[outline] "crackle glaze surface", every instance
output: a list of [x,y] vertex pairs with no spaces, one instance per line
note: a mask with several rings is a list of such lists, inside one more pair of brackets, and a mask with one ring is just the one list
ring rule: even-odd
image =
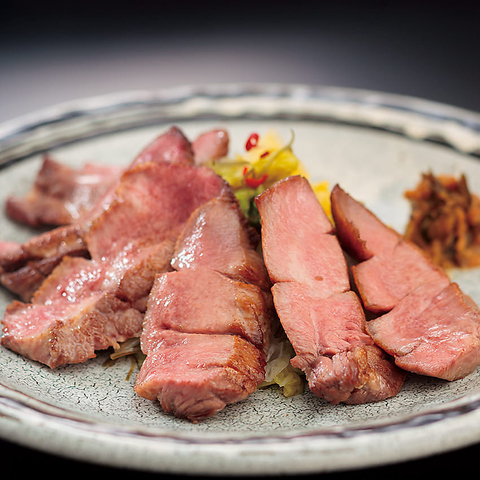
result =
[[[158,405],[137,396],[132,388],[136,374],[126,380],[131,361],[124,359],[105,367],[106,353],[87,363],[52,370],[0,347],[0,437],[47,451],[97,463],[166,472],[216,474],[268,474],[330,471],[392,462],[439,452],[480,441],[480,369],[464,379],[452,383],[411,375],[396,398],[372,404],[352,406],[328,404],[309,393],[287,399],[275,388],[260,390],[243,402],[229,406],[214,417],[195,425],[163,413]],[[97,99],[66,105],[0,126],[0,204],[8,195],[26,192],[41,162],[41,152],[49,149],[55,158],[75,166],[91,160],[103,164],[127,164],[146,143],[171,124],[179,125],[190,138],[210,128],[223,125],[231,134],[231,153],[242,152],[244,141],[253,132],[275,127],[286,140],[295,132],[294,150],[315,180],[328,180],[332,187],[336,182],[364,203],[388,224],[402,231],[409,216],[409,205],[403,197],[404,190],[415,186],[422,172],[466,174],[472,191],[480,193],[480,164],[476,156],[480,150],[479,118],[474,114],[428,102],[365,92],[297,86],[208,87],[185,88],[155,93],[142,92]],[[480,303],[480,272],[476,270],[450,273],[463,289]],[[0,214],[0,239],[20,241],[32,235],[32,231],[11,222]],[[1,312],[13,297],[1,290],[0,305]]]

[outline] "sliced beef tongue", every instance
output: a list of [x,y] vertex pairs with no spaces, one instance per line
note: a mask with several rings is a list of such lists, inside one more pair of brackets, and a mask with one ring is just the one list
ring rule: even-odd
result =
[[[82,362],[94,356],[97,349],[103,349],[134,336],[140,335],[147,297],[156,274],[170,270],[170,262],[173,252],[175,236],[179,233],[181,221],[186,222],[192,212],[203,203],[215,197],[224,195],[228,185],[211,170],[182,164],[160,163],[148,163],[137,166],[124,175],[116,192],[114,204],[97,218],[86,239],[91,249],[91,259],[77,258],[66,256],[45,281],[27,305],[16,301],[8,307],[4,318],[2,344],[30,358],[54,367],[65,364]],[[181,201],[183,194],[189,199],[185,202]],[[174,220],[171,208],[175,208]]]
[[95,356],[95,350],[107,348],[131,337],[139,335],[142,322],[142,314],[115,296],[114,292],[101,289],[106,275],[103,267],[92,261],[82,258],[65,257],[36,293],[32,302],[27,304],[15,301],[7,307],[3,321],[3,332],[1,344],[29,358],[43,363],[53,368],[68,363],[79,363]]
[[156,336],[158,347],[153,354],[148,355],[138,375],[135,388],[138,394],[152,401],[158,399],[163,409],[179,417],[185,417],[194,422],[206,419],[221,410],[228,404],[243,400],[257,388],[264,378],[264,361],[263,354],[249,342],[236,335],[193,334],[170,330],[159,330]]
[[10,268],[16,268],[19,263],[20,265],[23,261],[24,252],[22,246],[22,244],[14,241],[0,241],[0,274],[4,272]]
[[272,282],[295,282],[312,285],[327,295],[331,292],[349,291],[349,280],[346,271],[346,262],[336,238],[332,235],[333,227],[311,189],[305,178],[295,176],[279,182],[255,199],[261,215],[263,255]]
[[196,167],[189,165],[167,163],[153,164],[149,163],[141,165],[125,173],[115,194],[116,198],[105,213],[93,222],[91,227],[84,237],[92,258],[97,259],[115,257],[132,243],[152,243],[165,236],[166,231],[173,240],[178,237],[193,211],[211,199],[230,194],[231,190],[224,180],[207,167]]
[[41,234],[19,245],[17,249],[10,253],[5,248],[0,251],[0,262],[1,268],[0,281],[3,286],[20,297],[24,301],[29,301],[33,294],[40,286],[46,278],[61,261],[66,256],[88,257],[89,255],[86,245],[82,237],[82,228],[76,224],[70,224]]
[[23,197],[12,196],[7,199],[6,206],[6,213],[12,219],[36,227],[44,225],[51,225],[56,226],[70,224],[81,216],[84,212],[88,211],[102,198],[112,185],[117,184],[120,177],[124,170],[124,167],[116,167],[99,166],[88,163],[78,170],[61,164],[47,155],[44,159],[43,164],[30,191]]
[[456,284],[451,283],[446,274],[431,263],[419,248],[405,240],[396,232],[382,223],[376,216],[337,185],[332,192],[332,211],[340,242],[360,263],[353,267],[353,276],[366,308],[376,313],[385,313],[367,323],[367,330],[377,344],[394,357],[397,365],[411,372],[451,380],[461,378],[470,373],[480,364],[480,310],[470,298],[464,294]]
[[360,263],[352,267],[353,275],[365,306],[368,310],[377,313],[389,311],[398,301],[415,288],[426,283],[437,284],[439,290],[449,283],[447,275],[440,269],[427,260],[425,254],[415,245],[404,240],[402,236],[391,228],[386,226],[371,212],[345,192],[337,184],[332,191],[332,213],[335,221],[337,236],[345,250]]
[[200,134],[192,143],[192,148],[194,156],[194,162],[198,165],[203,164],[209,161],[215,161],[227,156],[229,148],[229,136],[227,131],[223,129],[216,129]]
[[258,285],[263,289],[268,289],[270,285],[262,255],[256,251],[259,240],[259,235],[248,223],[244,216],[240,214],[237,203],[231,198],[226,197],[210,201],[201,208],[194,212],[177,240],[174,254],[171,265],[177,270],[199,267],[207,267],[235,279]]
[[172,163],[199,164],[226,156],[228,152],[229,136],[225,130],[217,129],[203,133],[191,144],[180,129],[174,126],[156,138],[138,154],[129,167],[121,166],[105,166],[88,163],[77,169],[58,162],[49,155],[45,155],[43,163],[29,192],[24,197],[12,196],[6,200],[6,213],[11,219],[34,227],[66,225],[75,222],[86,212],[90,212],[101,199],[108,202],[109,193],[118,185],[120,177],[127,168],[132,168],[142,163],[152,162],[156,163],[167,162]]
[[[175,243],[171,238],[166,238],[164,241],[147,246],[135,249],[130,248],[118,256],[113,264],[113,268],[107,270],[114,273],[109,277],[109,283],[113,282],[116,287],[116,294],[118,298],[129,302],[135,308],[143,313],[146,311],[147,303],[153,283],[158,273],[171,270],[170,261],[173,254]],[[126,270],[123,266],[126,260],[129,266]],[[122,272],[121,277],[114,272]]]
[[[95,202],[90,202],[90,208],[85,210],[68,225],[62,226],[33,237],[13,251],[0,245],[0,282],[23,300],[27,301],[45,278],[61,260],[65,255],[89,257],[89,253],[84,238],[95,221],[115,200],[116,191],[121,181],[119,175],[115,172],[115,181],[108,180],[108,188],[102,187],[104,193],[98,196]],[[190,144],[181,131],[176,127],[172,127],[166,132],[161,134],[136,156],[126,172],[148,162],[189,165],[193,165],[193,152]]]
[[365,330],[366,323],[364,313],[358,298],[350,289],[348,273],[345,257],[333,231],[333,227],[319,203],[307,180],[303,177],[295,176],[278,182],[256,198],[262,224],[262,240],[265,263],[274,285],[272,289],[274,304],[283,327],[296,353],[291,363],[305,372],[310,390],[318,396],[332,403],[362,403],[384,399],[397,394],[404,382],[405,376],[374,343]]
[[52,368],[67,364],[80,363],[95,357],[95,350],[102,350],[140,334],[142,319],[141,313],[109,292],[92,292],[92,294],[74,303],[66,301],[49,304],[26,304],[16,301],[7,307],[4,320],[4,334],[1,344],[28,358],[45,364]]
[[190,165],[194,164],[192,145],[179,128],[173,125],[167,132],[161,134],[145,147],[136,157],[129,168],[137,167],[137,165],[151,162],[156,163],[178,163]]
[[176,270],[158,276],[149,297],[141,340],[142,350],[148,356],[137,377],[135,389],[138,394],[152,400],[158,399],[164,410],[195,422],[211,416],[229,404],[243,400],[256,389],[265,377],[266,354],[269,347],[273,311],[270,291],[261,288],[268,284],[266,269],[261,264],[261,256],[254,251],[256,241],[233,197],[225,196],[206,203],[193,212],[178,239],[171,264]]
[[266,352],[269,346],[270,322],[268,304],[264,294],[257,286],[231,279],[213,270],[201,267],[201,268],[170,272],[160,275],[151,293],[151,299],[145,320],[149,327],[142,337],[142,347],[145,353],[150,351],[151,346],[155,344],[155,339],[158,330],[174,329],[186,333],[213,334],[228,334],[239,335],[261,350]]

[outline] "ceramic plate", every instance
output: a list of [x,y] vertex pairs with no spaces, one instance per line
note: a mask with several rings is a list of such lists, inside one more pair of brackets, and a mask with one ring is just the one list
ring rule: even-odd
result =
[[[127,381],[130,361],[125,358],[106,368],[106,352],[86,363],[52,370],[0,347],[0,435],[5,439],[52,453],[101,464],[165,472],[226,475],[322,472],[378,465],[430,455],[480,441],[480,369],[460,381],[451,382],[411,375],[397,397],[376,403],[353,406],[329,404],[309,393],[286,399],[276,387],[257,391],[243,402],[229,406],[214,417],[195,425],[163,413],[158,405],[135,395],[132,388],[135,375]],[[104,164],[127,164],[146,143],[175,123],[190,137],[215,126],[227,127],[231,135],[231,154],[243,151],[244,142],[252,132],[275,127],[287,141],[295,131],[294,151],[307,167],[313,179],[338,183],[370,208],[387,223],[403,232],[410,210],[402,192],[415,186],[423,172],[466,174],[472,191],[480,193],[480,115],[425,101],[370,92],[296,85],[214,85],[201,87],[193,86],[157,92],[136,92],[80,101],[46,110],[0,126],[0,203],[9,195],[27,191],[40,164],[42,152],[49,151],[60,161],[77,166],[89,160]],[[480,303],[479,270],[450,272],[468,294]],[[27,239],[34,232],[9,221],[2,213],[0,220],[1,240]],[[1,290],[0,305],[1,312],[13,297]]]

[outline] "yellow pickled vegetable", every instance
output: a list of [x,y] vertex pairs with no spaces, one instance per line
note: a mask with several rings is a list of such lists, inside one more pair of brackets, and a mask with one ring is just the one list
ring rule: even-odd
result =
[[316,196],[324,210],[327,215],[332,222],[333,220],[331,211],[330,192],[329,183],[326,181],[323,181],[312,184],[312,188]]
[[[308,179],[308,173],[303,165],[293,152],[292,147],[294,136],[293,131],[290,142],[286,144],[275,129],[269,129],[265,134],[261,135],[254,133],[248,138],[245,147],[245,152],[236,155],[234,159],[224,158],[209,165],[231,185],[238,199],[243,212],[253,225],[259,225],[258,212],[253,200],[256,196],[281,179],[294,175],[301,175]],[[312,186],[322,206],[330,217],[330,194],[327,182],[321,182]]]

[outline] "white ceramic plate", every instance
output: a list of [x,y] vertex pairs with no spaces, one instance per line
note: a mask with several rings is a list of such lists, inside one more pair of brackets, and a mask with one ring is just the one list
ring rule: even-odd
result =
[[[258,391],[244,402],[227,407],[217,416],[195,425],[163,413],[158,405],[135,395],[132,389],[134,378],[125,380],[131,363],[126,358],[107,368],[103,366],[106,354],[84,364],[51,370],[0,347],[0,434],[3,438],[52,453],[101,464],[165,472],[226,475],[321,472],[377,465],[425,456],[480,441],[480,369],[464,379],[452,383],[411,375],[396,398],[367,405],[332,406],[308,393],[286,400],[276,388]],[[216,85],[201,87],[185,87],[153,93],[137,92],[85,100],[53,108],[0,126],[0,203],[10,194],[27,191],[41,162],[40,153],[49,150],[60,160],[77,166],[88,160],[106,164],[127,164],[147,142],[174,122],[190,137],[217,125],[230,129],[232,153],[241,152],[248,134],[274,127],[288,140],[292,128],[295,133],[294,149],[315,179],[337,182],[394,227],[402,231],[409,216],[409,206],[402,196],[405,189],[415,187],[421,172],[467,174],[471,190],[480,192],[480,116],[467,111],[415,99],[361,91],[293,85]],[[480,303],[479,271],[451,272],[464,289]],[[2,240],[23,240],[33,233],[1,216],[0,233]],[[1,312],[13,297],[1,290],[0,305]]]

